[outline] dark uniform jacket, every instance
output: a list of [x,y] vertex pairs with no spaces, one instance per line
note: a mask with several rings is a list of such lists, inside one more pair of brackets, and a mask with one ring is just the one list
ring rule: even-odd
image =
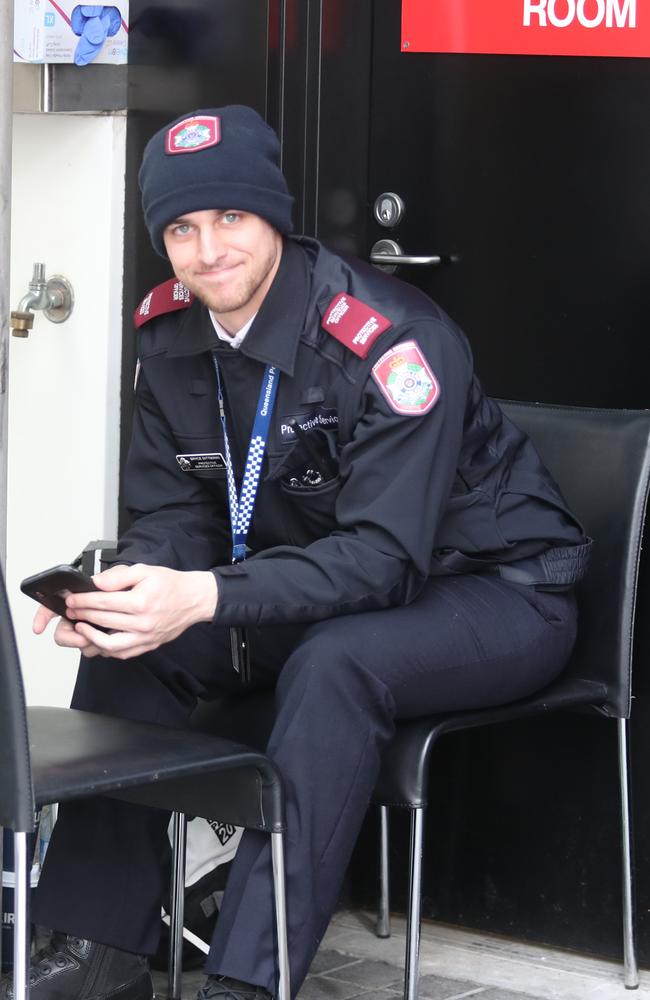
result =
[[[567,586],[583,574],[589,544],[528,439],[505,418],[474,377],[470,347],[459,328],[427,296],[359,261],[348,261],[308,239],[287,239],[275,280],[240,349],[218,340],[207,311],[178,281],[155,288],[137,310],[140,364],[132,443],[126,471],[126,503],[135,520],[120,542],[119,561],[157,564],[179,569],[213,569],[219,588],[218,620],[226,624],[305,622],[412,602],[430,575],[481,571],[511,574],[523,583]],[[219,414],[213,354],[217,358],[223,386],[229,443],[239,487],[266,364],[276,366],[281,375],[249,538],[249,558],[230,566],[232,546],[228,506],[224,439]]]

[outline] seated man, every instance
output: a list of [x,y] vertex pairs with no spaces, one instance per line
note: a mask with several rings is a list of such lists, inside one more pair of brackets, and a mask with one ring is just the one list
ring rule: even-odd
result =
[[[176,277],[149,292],[135,315],[140,337],[135,418],[124,488],[133,523],[120,540],[117,563],[94,577],[100,592],[66,598],[71,620],[59,620],[54,640],[83,652],[73,706],[183,727],[198,701],[229,690],[275,686],[277,715],[268,750],[285,777],[288,801],[287,870],[289,946],[293,992],[298,991],[327,926],[396,718],[503,703],[527,695],[555,678],[569,656],[577,629],[573,586],[585,570],[589,545],[530,442],[484,393],[474,374],[470,347],[458,327],[425,294],[359,261],[343,259],[311,239],[291,237],[291,199],[278,164],[278,138],[253,110],[235,106],[197,111],[158,131],[145,150],[140,176],[145,219],[155,250],[168,257]],[[50,946],[34,960],[33,1000],[76,998],[146,1000],[153,994],[145,956],[156,950],[167,817],[162,812],[107,799],[62,807],[38,888],[34,919],[55,930]],[[246,831],[233,865],[206,965],[200,998],[269,998],[277,990],[270,845],[263,833]],[[39,608],[33,629],[40,634],[53,615]]]

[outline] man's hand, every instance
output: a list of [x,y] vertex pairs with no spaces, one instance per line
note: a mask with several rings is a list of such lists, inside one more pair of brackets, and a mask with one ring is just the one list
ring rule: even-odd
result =
[[[99,591],[65,595],[68,619],[60,619],[54,637],[57,644],[81,649],[85,656],[100,655],[126,659],[146,653],[175,638],[193,624],[213,619],[217,604],[217,587],[214,575],[209,572],[181,572],[161,567],[138,564],[133,566],[116,566],[92,578]],[[34,618],[33,631],[40,635],[55,614],[41,607]],[[110,634],[100,631],[92,624],[111,629]]]
[[[99,654],[100,650],[95,648],[90,641],[77,632],[73,623],[64,618],[60,618],[54,634],[54,640],[58,645],[66,647],[77,648],[87,656],[94,656]],[[43,606],[39,606],[32,624],[33,632],[38,635],[42,634],[52,620],[58,617],[54,611],[48,609]]]

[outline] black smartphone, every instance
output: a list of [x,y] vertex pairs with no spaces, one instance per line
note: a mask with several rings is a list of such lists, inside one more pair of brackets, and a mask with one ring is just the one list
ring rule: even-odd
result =
[[21,591],[62,617],[66,617],[66,607],[64,599],[61,595],[63,591],[78,592],[98,591],[91,577],[79,570],[69,565],[59,565],[26,578],[20,584]]

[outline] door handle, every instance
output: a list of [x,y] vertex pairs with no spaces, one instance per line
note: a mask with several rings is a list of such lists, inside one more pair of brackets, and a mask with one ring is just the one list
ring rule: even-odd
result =
[[459,259],[457,255],[412,255],[404,253],[401,246],[395,241],[390,239],[381,239],[374,244],[370,252],[370,262],[387,273],[394,273],[400,265],[433,266],[455,262]]
[[438,255],[417,256],[405,254],[398,243],[390,239],[381,239],[375,243],[371,249],[370,256],[371,263],[378,265],[386,265],[395,266],[403,264],[423,266],[432,266],[439,265],[442,261],[442,257]]

